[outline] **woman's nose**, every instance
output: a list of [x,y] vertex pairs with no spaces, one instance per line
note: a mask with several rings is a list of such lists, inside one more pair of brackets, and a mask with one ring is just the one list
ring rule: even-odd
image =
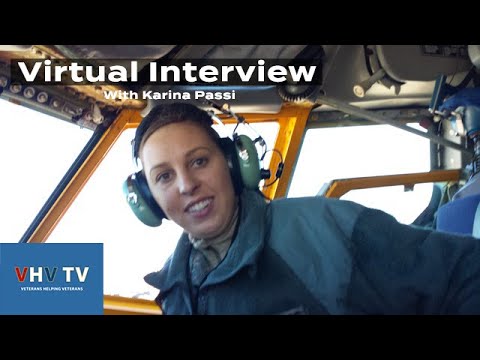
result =
[[199,184],[197,179],[189,173],[182,173],[184,174],[179,174],[178,179],[178,184],[179,192],[182,194],[189,195],[193,193],[198,187]]

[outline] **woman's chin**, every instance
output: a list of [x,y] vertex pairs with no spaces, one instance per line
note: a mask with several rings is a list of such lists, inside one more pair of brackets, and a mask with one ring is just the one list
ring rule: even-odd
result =
[[193,229],[190,233],[194,238],[199,239],[208,239],[213,238],[219,235],[220,230],[216,227],[209,227],[211,228],[205,227]]

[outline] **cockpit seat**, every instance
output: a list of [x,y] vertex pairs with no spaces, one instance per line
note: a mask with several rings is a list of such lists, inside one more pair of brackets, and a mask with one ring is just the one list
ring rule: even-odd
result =
[[476,194],[457,199],[456,199],[440,207],[437,213],[436,226],[437,230],[462,234],[471,235],[480,239],[480,194]]

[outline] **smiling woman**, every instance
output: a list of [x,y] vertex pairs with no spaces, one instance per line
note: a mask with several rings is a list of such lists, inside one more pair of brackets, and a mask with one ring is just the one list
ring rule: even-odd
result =
[[[168,218],[174,221],[195,238],[214,238],[225,232],[236,208],[233,184],[229,172],[228,164],[218,143],[218,134],[215,139],[210,137],[209,133],[196,123],[189,121],[178,123],[171,123],[144,135],[140,149],[140,157],[149,187],[154,198],[163,210]],[[199,187],[202,191],[198,192]],[[150,128],[156,125],[152,124]]]

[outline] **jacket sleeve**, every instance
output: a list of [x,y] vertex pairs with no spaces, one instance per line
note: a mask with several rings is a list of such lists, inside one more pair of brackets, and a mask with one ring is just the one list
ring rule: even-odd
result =
[[480,314],[480,240],[470,237],[433,231],[398,223],[393,217],[381,211],[366,208],[359,215],[353,228],[351,253],[352,259],[352,270],[347,299],[351,308],[366,313],[415,314]]

